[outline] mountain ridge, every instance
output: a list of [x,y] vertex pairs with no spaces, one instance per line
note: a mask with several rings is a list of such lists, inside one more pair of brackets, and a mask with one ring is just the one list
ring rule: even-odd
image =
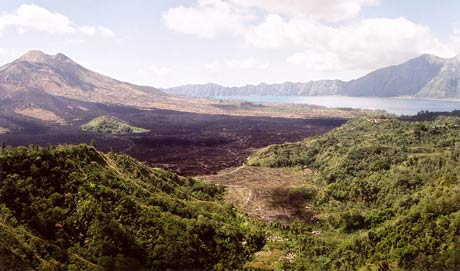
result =
[[[109,77],[90,70],[80,65],[65,55],[61,53],[54,55],[48,55],[40,51],[34,50],[26,53],[16,60],[0,67],[0,88],[9,93],[25,90],[35,89],[42,90],[50,94],[67,98],[83,100],[94,102],[123,103],[132,103],[132,105],[138,105],[137,100],[142,99],[149,100],[149,95],[162,96],[167,96],[166,94],[152,87],[140,86],[119,81]],[[129,96],[133,102],[126,100]]]
[[323,80],[303,82],[287,82],[276,84],[261,83],[257,85],[249,85],[238,87],[225,87],[214,83],[186,85],[161,90],[169,94],[191,97],[230,96],[263,95],[286,96],[307,96],[336,95],[358,97],[398,97],[405,96],[421,98],[442,99],[460,99],[460,64],[459,57],[449,58],[442,58],[427,54],[423,54],[398,65],[394,65],[375,70],[360,77],[349,81],[335,80]]

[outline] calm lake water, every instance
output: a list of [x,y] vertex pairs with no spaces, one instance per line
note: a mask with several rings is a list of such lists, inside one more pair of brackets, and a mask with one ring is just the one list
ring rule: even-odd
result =
[[356,108],[378,110],[385,110],[390,113],[398,115],[414,115],[423,110],[427,110],[433,112],[460,110],[460,101],[441,101],[410,98],[388,98],[366,97],[325,96],[220,96],[214,98],[223,99],[230,99],[247,101],[252,102],[269,102],[318,105],[323,106],[337,108]]

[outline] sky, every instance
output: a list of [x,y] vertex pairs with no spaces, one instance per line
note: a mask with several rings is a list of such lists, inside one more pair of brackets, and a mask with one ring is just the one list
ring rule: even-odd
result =
[[191,84],[212,82],[228,86],[238,86],[261,83],[306,82],[311,80],[332,79],[350,80],[382,67],[398,64],[424,53],[434,54],[441,57],[453,57],[460,53],[460,1],[451,0],[205,0],[0,0],[0,64],[7,64],[29,50],[41,50],[48,54],[63,53],[87,68],[123,81],[162,88]]

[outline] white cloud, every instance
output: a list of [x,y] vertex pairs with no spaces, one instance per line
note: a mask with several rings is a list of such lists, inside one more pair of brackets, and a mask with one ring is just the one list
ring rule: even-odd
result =
[[155,75],[160,76],[165,76],[171,73],[172,72],[172,68],[168,67],[157,67],[153,65],[149,67],[149,71]]
[[443,44],[435,38],[428,27],[414,23],[404,18],[387,19],[387,18],[366,19],[353,24],[334,27],[323,24],[304,18],[284,19],[278,15],[269,15],[264,22],[256,26],[246,34],[245,39],[248,44],[258,48],[294,48],[298,51],[287,58],[288,63],[305,65],[309,69],[317,71],[325,71],[346,69],[367,70],[398,63],[420,54],[430,52],[442,56],[451,56],[453,52],[449,47]]
[[256,22],[261,11],[276,14],[285,15],[289,17],[299,17],[330,22],[334,22],[356,17],[363,6],[376,4],[379,0],[289,0],[285,1],[273,0],[198,0],[197,5],[185,7],[181,5],[177,7],[171,8],[163,14],[163,21],[168,28],[176,32],[193,35],[203,38],[215,38],[218,34],[226,32],[236,34],[243,34],[247,32],[252,23]]
[[100,34],[104,37],[108,38],[112,38],[116,36],[116,34],[110,29],[106,27],[102,26],[98,26],[97,29]]
[[170,76],[173,71],[172,67],[163,66],[151,65],[141,68],[139,71],[139,75],[140,73],[142,77],[147,78],[150,80],[154,80],[158,81],[164,77]]
[[150,66],[142,68],[139,72],[149,76],[159,77],[169,75],[173,70],[173,68],[164,66],[150,65]]
[[[256,49],[278,50],[286,55],[286,63],[296,65],[302,65],[306,71],[321,73],[348,72],[365,72],[389,65],[398,64],[420,54],[429,53],[444,57],[451,57],[460,51],[460,21],[457,25],[448,41],[442,42],[435,37],[429,27],[409,20],[403,17],[395,18],[379,18],[361,19],[357,18],[364,7],[378,4],[379,0],[284,0],[198,0],[196,4],[187,7],[181,6],[169,9],[163,16],[165,25],[171,30],[204,38],[217,38],[219,34],[228,33],[233,34],[247,46]],[[240,59],[206,64],[206,70],[238,69],[253,69],[264,64],[255,64],[255,59]]]
[[449,42],[450,48],[458,54],[460,53],[460,21],[458,21],[454,24],[452,33],[449,38]]
[[97,34],[97,29],[96,27],[88,26],[83,26],[79,28],[79,31],[84,34],[89,36],[93,36]]
[[246,32],[245,37],[246,43],[257,48],[278,48],[294,46],[295,47],[303,47],[305,44],[315,42],[322,42],[322,39],[330,34],[326,32],[331,32],[332,28],[309,19],[301,18],[295,18],[290,20],[286,20],[278,14],[269,14],[263,22],[257,25],[253,26],[250,30]]
[[164,66],[154,64],[145,66],[138,70],[138,75],[139,79],[137,83],[159,87],[169,87],[174,85],[173,83],[177,72],[176,68],[171,66]]
[[325,50],[321,51],[307,51],[295,53],[287,58],[287,62],[293,64],[304,65],[308,71],[319,72],[326,72],[335,71],[338,69],[342,69],[343,65],[338,57],[334,54]]
[[253,69],[265,70],[269,67],[269,63],[267,62],[261,62],[251,57],[252,58],[232,59],[231,59],[224,61],[224,65],[228,68],[235,69],[240,69],[244,70]]
[[205,64],[205,68],[206,70],[210,70],[212,71],[218,69],[220,65],[220,63],[216,62],[211,62],[213,63],[209,63]]
[[15,11],[10,13],[4,12],[0,14],[0,30],[10,27],[15,27],[20,34],[23,34],[29,31],[34,31],[45,32],[51,34],[69,35],[70,34],[81,34],[89,36],[99,35],[105,37],[114,37],[115,33],[111,30],[102,26],[76,26],[69,18],[62,14],[54,12],[33,4],[23,4]]
[[93,36],[100,35],[103,37],[108,38],[112,38],[116,36],[114,32],[108,28],[107,27],[99,26],[83,26],[78,29],[81,33],[82,33],[89,36]]
[[65,16],[61,14],[53,12],[33,4],[29,5],[22,5],[13,13],[7,13],[5,12],[0,15],[0,28],[4,28],[8,26],[16,26],[20,31],[33,30],[51,33],[52,34],[65,34],[74,33],[75,31],[70,20]]
[[264,10],[270,13],[283,14],[291,16],[300,16],[308,18],[332,22],[339,21],[356,17],[360,12],[363,6],[367,6],[377,4],[378,0],[320,0],[322,1],[314,0],[287,0],[283,1],[277,0],[229,0],[234,4],[242,7],[259,9]]
[[207,70],[212,71],[235,70],[267,70],[270,66],[269,62],[257,60],[256,58],[252,57],[246,58],[240,58],[226,59],[222,61],[216,61],[209,63],[205,64],[204,67]]
[[195,35],[202,38],[213,38],[222,32],[240,33],[244,32],[246,28],[245,24],[253,19],[253,17],[238,10],[231,4],[223,0],[199,0],[197,6],[193,7],[188,7],[180,6],[173,8],[171,8],[163,14],[163,20],[166,26],[170,29],[180,33]]

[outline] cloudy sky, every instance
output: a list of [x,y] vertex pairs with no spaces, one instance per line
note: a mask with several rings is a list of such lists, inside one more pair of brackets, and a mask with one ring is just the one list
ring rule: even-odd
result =
[[0,5],[0,62],[4,64],[15,59],[27,50],[38,49],[50,54],[62,52],[88,68],[124,81],[161,87],[168,87],[191,83],[201,83],[214,82],[229,86],[235,86],[265,82],[305,81],[321,79],[336,79],[349,80],[377,68],[403,62],[422,53],[429,53],[444,57],[453,57],[460,52],[460,1],[450,0],[250,0],[30,0],[1,0]]

